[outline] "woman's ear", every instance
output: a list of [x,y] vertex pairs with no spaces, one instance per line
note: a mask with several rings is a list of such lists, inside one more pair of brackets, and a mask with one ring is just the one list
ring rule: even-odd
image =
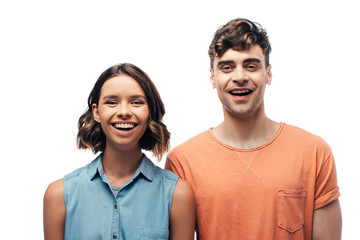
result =
[[98,108],[96,104],[94,104],[96,103],[92,104],[92,111],[94,119],[96,122],[100,123],[100,120]]

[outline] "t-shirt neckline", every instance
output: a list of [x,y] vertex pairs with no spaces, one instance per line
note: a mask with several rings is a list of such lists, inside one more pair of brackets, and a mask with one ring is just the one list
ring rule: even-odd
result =
[[211,130],[214,128],[212,127],[207,131],[212,139],[224,147],[234,151],[247,152],[251,152],[259,150],[264,148],[269,145],[277,139],[281,132],[284,127],[285,123],[281,122],[280,121],[280,125],[276,133],[273,137],[272,139],[271,139],[267,142],[257,147],[248,149],[242,149],[234,147],[233,147],[222,142],[214,136],[214,135]]

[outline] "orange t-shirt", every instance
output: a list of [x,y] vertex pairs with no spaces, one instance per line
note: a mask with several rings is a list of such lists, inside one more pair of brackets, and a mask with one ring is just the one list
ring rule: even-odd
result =
[[330,147],[320,138],[299,128],[282,123],[275,137],[264,145],[251,149],[237,149],[224,144],[213,136],[211,129],[196,136],[174,149],[168,155],[165,168],[172,171],[191,184],[195,195],[197,218],[197,233],[201,240],[216,239],[252,239],[274,239],[278,240],[287,239],[311,239],[313,211],[320,208],[337,199],[340,194],[337,184],[335,164]]

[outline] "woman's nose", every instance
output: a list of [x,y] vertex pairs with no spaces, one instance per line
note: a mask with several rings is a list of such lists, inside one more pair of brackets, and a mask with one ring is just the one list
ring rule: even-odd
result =
[[117,115],[120,118],[127,119],[131,117],[131,112],[128,106],[126,105],[128,104],[120,104],[118,108]]

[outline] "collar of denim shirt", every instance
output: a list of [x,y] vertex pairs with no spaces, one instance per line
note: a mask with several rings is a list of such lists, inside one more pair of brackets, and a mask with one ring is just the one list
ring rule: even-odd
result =
[[[139,176],[140,172],[148,181],[153,181],[154,176],[156,171],[156,167],[152,162],[144,153],[143,156],[142,161],[131,180],[132,180]],[[94,161],[90,164],[88,171],[88,174],[90,178],[90,180],[93,180],[97,175],[97,174],[104,179],[105,174],[103,169],[102,162],[102,153],[96,157]]]

